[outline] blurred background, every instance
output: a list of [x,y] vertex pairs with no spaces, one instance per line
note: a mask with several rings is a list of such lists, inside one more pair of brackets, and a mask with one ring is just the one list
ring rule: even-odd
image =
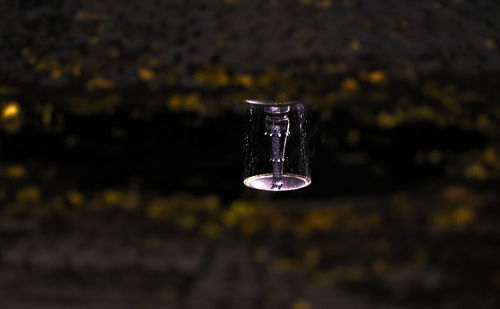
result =
[[[500,216],[498,188],[500,181],[500,53],[500,4],[494,0],[286,0],[145,0],[141,1],[95,0],[0,1],[0,243],[0,308],[15,308],[500,308]],[[270,193],[243,187],[243,139],[247,116],[246,98],[266,98],[303,101],[311,109],[312,185],[294,192]]]

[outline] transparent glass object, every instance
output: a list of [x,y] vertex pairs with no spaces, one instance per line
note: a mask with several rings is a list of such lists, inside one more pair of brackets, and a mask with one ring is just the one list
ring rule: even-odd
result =
[[270,191],[286,191],[299,189],[308,186],[311,182],[309,164],[308,113],[304,104],[293,102],[269,102],[257,100],[247,100],[249,117],[244,142],[244,185],[256,189]]

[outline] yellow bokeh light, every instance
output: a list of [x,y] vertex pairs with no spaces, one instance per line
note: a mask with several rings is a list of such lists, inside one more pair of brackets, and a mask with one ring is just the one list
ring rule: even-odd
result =
[[497,49],[497,45],[495,41],[491,39],[485,39],[483,44],[486,49],[495,50]]
[[41,194],[37,186],[27,186],[27,187],[21,188],[17,193],[17,201],[20,202],[37,202],[41,199]]
[[312,308],[310,304],[307,300],[301,299],[297,301],[292,305],[292,309],[310,309]]
[[18,104],[15,102],[8,102],[3,108],[1,112],[1,115],[2,119],[7,119],[16,117],[20,114],[21,110],[19,104]]
[[59,68],[54,68],[51,72],[50,74],[52,78],[58,79],[56,78],[61,78],[64,74],[63,70]]
[[467,208],[465,207],[461,207],[453,212],[453,216],[454,220],[457,225],[466,225],[473,221],[475,217],[475,214],[472,209]]
[[316,3],[316,6],[319,8],[326,8],[331,6],[332,5],[332,1],[330,0],[321,0]]
[[341,85],[342,90],[348,92],[355,92],[359,89],[359,85],[356,79],[352,78],[348,78],[344,80]]
[[472,163],[466,167],[464,173],[466,178],[470,179],[479,180],[484,180],[488,177],[488,172],[484,165],[479,162],[474,162],[476,163]]
[[352,40],[349,45],[350,50],[354,52],[356,52],[360,50],[361,48],[361,42],[358,40]]
[[385,72],[381,70],[377,70],[369,73],[367,77],[370,82],[376,84],[383,83],[387,81],[387,76]]
[[82,205],[85,201],[83,194],[75,190],[68,191],[66,196],[68,201],[71,205],[78,206]]
[[385,112],[381,112],[377,117],[377,121],[380,126],[387,128],[392,128],[396,126],[397,126],[398,122],[395,116]]
[[234,77],[234,81],[236,85],[247,87],[251,86],[253,83],[253,79],[251,75],[245,74],[239,74]]
[[12,166],[7,166],[5,170],[5,173],[8,178],[15,179],[20,179],[24,178],[26,174],[26,170],[24,166],[20,165],[10,165]]
[[107,189],[109,190],[105,190],[103,194],[103,198],[106,204],[116,204],[120,202],[121,198],[121,196],[119,192],[111,189]]
[[156,75],[152,70],[145,68],[141,68],[138,72],[138,74],[139,78],[143,81],[152,81],[154,78],[155,80]]
[[87,81],[86,86],[87,90],[91,90],[89,91],[96,90],[104,89],[108,90],[114,88],[115,85],[113,81],[105,78],[99,77]]

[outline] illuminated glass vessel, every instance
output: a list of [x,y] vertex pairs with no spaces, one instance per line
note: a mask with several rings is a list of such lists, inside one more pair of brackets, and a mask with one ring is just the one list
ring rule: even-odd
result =
[[304,105],[296,102],[270,102],[258,100],[247,100],[249,107],[249,121],[245,135],[244,155],[245,159],[244,178],[244,185],[256,189],[270,191],[285,191],[303,188],[311,183],[309,164],[309,152],[307,131],[308,123],[308,115]]

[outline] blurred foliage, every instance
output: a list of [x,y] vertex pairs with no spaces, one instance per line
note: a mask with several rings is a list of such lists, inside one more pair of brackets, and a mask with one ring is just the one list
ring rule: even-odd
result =
[[[301,239],[315,238],[319,235],[348,232],[370,233],[384,230],[389,224],[393,230],[396,224],[405,229],[411,228],[448,233],[462,232],[468,229],[472,232],[479,227],[473,223],[484,215],[481,210],[497,200],[498,196],[495,191],[475,192],[469,188],[459,185],[449,185],[426,196],[410,196],[406,194],[395,195],[389,199],[378,199],[373,201],[369,209],[363,206],[363,200],[348,202],[326,202],[256,201],[238,199],[223,205],[216,195],[196,196],[185,194],[176,194],[165,197],[146,198],[136,189],[108,189],[90,194],[86,194],[76,189],[71,189],[60,195],[45,195],[37,185],[26,184],[15,189],[15,187],[4,186],[4,195],[15,194],[15,200],[5,202],[1,209],[3,218],[22,215],[29,215],[33,211],[46,217],[56,216],[75,217],[85,214],[112,212],[133,213],[153,221],[158,221],[181,230],[194,231],[202,235],[215,237],[231,231],[246,237],[258,235],[286,235]],[[9,166],[3,169],[5,178],[20,180],[26,172],[22,166]],[[417,224],[420,220],[425,220],[425,224]]]
[[[52,11],[36,8],[21,12],[17,19],[11,18],[8,35],[1,43],[10,69],[0,72],[0,128],[4,138],[20,136],[34,128],[43,134],[64,136],[65,147],[79,152],[80,136],[65,133],[65,120],[111,119],[118,115],[146,123],[157,113],[187,119],[187,126],[201,126],[204,120],[232,117],[241,113],[244,99],[253,98],[302,101],[309,104],[323,124],[332,122],[337,112],[350,114],[358,126],[333,123],[332,129],[321,136],[321,146],[336,152],[334,160],[341,165],[358,166],[384,174],[384,168],[372,163],[367,149],[374,146],[389,152],[399,133],[410,143],[418,139],[419,127],[428,126],[434,131],[460,130],[461,134],[472,133],[485,139],[483,144],[453,148],[430,142],[427,146],[411,151],[416,165],[423,167],[432,166],[442,172],[432,190],[417,188],[376,197],[321,200],[293,200],[238,198],[226,201],[215,194],[153,193],[134,187],[114,187],[91,190],[63,183],[52,186],[46,174],[56,173],[35,166],[37,162],[10,162],[0,166],[0,224],[14,220],[78,220],[84,217],[131,217],[182,235],[189,235],[212,241],[229,237],[262,243],[283,240],[287,247],[281,251],[265,245],[255,247],[254,258],[257,263],[268,263],[276,274],[304,273],[320,284],[338,283],[356,287],[372,284],[382,291],[392,285],[396,299],[411,298],[413,290],[448,292],[457,288],[453,280],[478,281],[481,289],[500,290],[499,250],[489,242],[498,242],[498,182],[500,178],[500,113],[497,74],[489,75],[475,69],[488,67],[498,56],[498,38],[493,34],[474,31],[475,50],[466,49],[464,59],[454,54],[462,51],[460,43],[417,45],[424,39],[442,40],[429,33],[411,36],[407,30],[422,26],[398,15],[384,24],[378,24],[366,14],[356,24],[334,29],[343,40],[332,39],[334,48],[341,53],[330,57],[320,53],[327,43],[313,39],[326,25],[318,24],[313,32],[308,26],[285,30],[286,35],[306,43],[293,46],[306,56],[259,65],[267,57],[250,54],[248,62],[231,60],[232,39],[252,33],[255,29],[234,34],[221,31],[229,26],[222,20],[217,31],[228,34],[216,40],[208,40],[200,29],[181,22],[173,45],[162,38],[168,25],[140,24],[119,14],[119,24],[104,2],[86,1],[58,23]],[[310,10],[319,21],[326,12],[348,12],[359,5],[360,1],[297,0],[300,10]],[[459,10],[465,1],[435,1],[429,6],[440,12],[437,23],[450,24],[454,32],[452,13],[466,14]],[[374,51],[385,44],[376,44],[385,34],[404,48],[383,60]],[[312,309],[308,300],[295,294],[291,309]],[[461,61],[472,62],[461,75],[444,69]],[[124,140],[128,130],[112,127],[112,140]],[[208,48],[217,45],[217,52],[204,58],[195,50]],[[225,0],[219,2],[230,10],[244,1]],[[265,1],[264,10],[283,5],[283,1]],[[448,271],[463,274],[460,278],[438,279]],[[42,31],[49,17],[55,28],[47,33]],[[186,29],[191,29],[200,42],[191,42]],[[424,270],[424,279],[413,278],[415,269]],[[362,36],[375,29],[381,36]],[[361,29],[350,33],[340,32],[344,28]],[[268,54],[274,49],[256,44]],[[422,11],[425,18],[413,18],[428,21],[429,11]],[[408,135],[407,128],[415,128],[415,136]],[[430,75],[424,72],[426,67],[433,67]],[[462,46],[474,46],[469,39]],[[132,9],[132,17],[140,13]]]
[[[55,218],[74,220],[96,216],[128,217],[146,221],[147,226],[160,226],[174,235],[190,235],[209,240],[232,238],[265,244],[254,248],[253,257],[257,263],[266,263],[274,273],[282,275],[291,274],[307,274],[315,282],[322,284],[339,284],[349,287],[378,285],[388,293],[398,293],[400,299],[412,296],[410,291],[397,291],[402,287],[427,293],[446,290],[450,284],[442,278],[430,287],[426,286],[428,279],[418,279],[417,283],[399,283],[394,286],[391,280],[415,269],[440,269],[432,276],[448,276],[446,272],[451,271],[462,280],[468,280],[462,268],[445,270],[461,260],[467,260],[468,266],[474,269],[481,263],[496,267],[490,255],[495,255],[490,246],[479,240],[485,235],[498,241],[497,222],[489,213],[494,212],[499,199],[497,190],[478,190],[459,184],[435,186],[431,191],[403,192],[381,197],[353,198],[341,200],[282,200],[240,199],[224,202],[214,195],[173,194],[165,196],[143,192],[135,188],[117,188],[88,192],[74,188],[61,193],[47,192],[22,178],[27,172],[22,166],[7,166],[2,169],[2,179],[10,179],[15,182],[1,187],[0,223],[25,219],[45,221]],[[498,290],[498,272],[488,273],[489,283],[482,282],[482,288]],[[281,251],[264,243],[283,240],[290,249]],[[292,308],[310,308],[307,299],[296,299]],[[458,237],[467,237],[466,244],[453,242]],[[460,251],[463,245],[472,246],[467,252]]]

